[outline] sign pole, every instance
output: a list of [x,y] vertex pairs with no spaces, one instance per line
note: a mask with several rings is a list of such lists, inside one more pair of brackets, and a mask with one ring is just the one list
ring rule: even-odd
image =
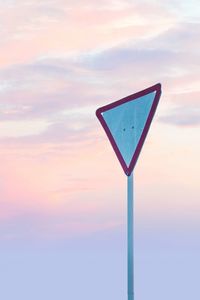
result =
[[129,176],[127,176],[127,265],[128,289],[128,300],[134,300],[134,208],[133,187],[133,173]]

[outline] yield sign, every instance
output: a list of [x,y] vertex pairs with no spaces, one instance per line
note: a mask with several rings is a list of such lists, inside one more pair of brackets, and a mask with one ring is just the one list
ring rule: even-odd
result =
[[138,158],[147,134],[161,95],[161,84],[157,84],[153,86],[112,103],[97,109],[96,114],[104,129],[116,154],[121,165],[126,175],[130,177]]

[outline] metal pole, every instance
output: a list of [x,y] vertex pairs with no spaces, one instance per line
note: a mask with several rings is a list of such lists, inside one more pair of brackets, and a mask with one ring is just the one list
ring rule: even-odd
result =
[[133,173],[129,176],[127,176],[127,201],[128,199],[127,208],[127,250],[128,254],[127,267],[128,275],[127,273],[128,279],[128,300],[134,300],[134,214],[133,207],[134,209],[133,192]]

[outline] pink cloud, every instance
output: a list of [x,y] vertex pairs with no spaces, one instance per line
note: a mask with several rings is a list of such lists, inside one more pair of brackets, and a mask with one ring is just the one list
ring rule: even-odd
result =
[[[20,138],[9,138],[1,139],[1,166],[0,173],[1,181],[0,212],[1,224],[5,234],[14,236],[27,235],[49,236],[82,234],[120,226],[124,220],[125,204],[126,179],[101,128],[95,122],[95,107],[111,102],[159,81],[163,83],[163,103],[169,103],[166,109],[161,102],[158,114],[167,117],[176,102],[183,114],[191,120],[195,115],[188,116],[186,107],[198,105],[199,99],[199,76],[198,63],[199,25],[179,24],[175,13],[146,1],[131,4],[126,1],[75,1],[69,4],[64,1],[52,1],[44,3],[37,1],[22,1],[18,4],[14,2],[1,13],[2,24],[1,37],[2,43],[0,61],[1,68],[0,77],[1,122],[12,120],[44,120],[50,123],[45,132]],[[174,124],[174,118],[165,123],[155,122],[155,126],[138,163],[136,178],[139,202],[139,216],[144,220],[149,218],[162,219],[164,215],[170,216],[170,206],[178,213],[179,206],[183,203],[182,214],[190,208],[187,199],[191,194],[193,208],[198,206],[199,183],[195,157],[199,156],[199,147],[196,136],[189,126],[178,128],[174,126],[172,130],[169,124]],[[185,185],[187,187],[178,193],[178,200],[174,201],[173,195]],[[180,123],[182,117],[176,113],[175,121]],[[90,110],[86,117],[83,110],[88,106]],[[193,211],[190,216],[195,215]]]
[[[12,236],[18,238],[29,233],[31,237],[35,236],[46,238],[56,236],[68,236],[81,233],[84,234],[107,228],[119,226],[121,221],[117,218],[113,217],[113,208],[107,206],[107,197],[103,197],[100,193],[101,182],[105,180],[105,175],[102,176],[101,170],[96,171],[96,167],[99,157],[96,146],[93,142],[89,145],[83,143],[77,148],[74,146],[61,148],[53,145],[17,147],[5,145],[5,147],[1,146],[1,154],[2,159],[0,174],[4,181],[2,182],[1,197],[0,205],[1,209],[0,220],[2,230],[0,231],[1,238],[8,235],[11,224],[16,224],[15,229],[13,228]],[[110,185],[109,181],[104,187],[105,191]],[[106,212],[109,218],[105,220],[103,216]],[[116,204],[114,211],[118,210],[119,204]],[[28,230],[31,225],[31,232]],[[96,153],[97,157],[93,155]]]
[[[145,9],[145,5],[141,5],[143,13],[141,16],[141,9],[140,5],[126,4],[122,2],[120,8],[110,5],[101,6],[97,3],[90,2],[86,5],[81,2],[77,8],[62,2],[60,6],[56,3],[46,4],[44,9],[39,1],[27,3],[23,2],[18,6],[14,5],[6,8],[2,13],[3,28],[6,28],[2,38],[6,40],[1,49],[1,55],[0,62],[1,66],[5,66],[18,63],[26,63],[31,61],[37,57],[48,54],[63,53],[74,51],[85,51],[89,49],[109,47],[126,41],[130,39],[136,39],[161,33],[164,30],[169,27],[171,21],[174,17],[162,10],[162,8],[157,8],[160,13],[154,11],[154,16],[156,15],[156,23],[153,15],[153,10],[149,15],[149,9]],[[152,25],[145,26],[148,21]],[[56,14],[51,14],[55,10]],[[13,44],[15,50],[13,52]],[[128,24],[125,23],[129,20]]]

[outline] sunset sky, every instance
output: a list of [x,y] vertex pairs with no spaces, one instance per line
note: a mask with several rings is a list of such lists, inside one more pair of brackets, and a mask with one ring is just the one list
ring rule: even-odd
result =
[[73,0],[0,0],[0,199],[0,300],[79,300],[126,300],[126,177],[95,115],[97,108],[160,82],[162,86],[162,96],[154,119],[134,172],[135,184],[135,290],[137,300],[178,300],[199,299],[200,254],[200,190],[199,169],[200,137],[200,5],[199,1],[162,0]]

